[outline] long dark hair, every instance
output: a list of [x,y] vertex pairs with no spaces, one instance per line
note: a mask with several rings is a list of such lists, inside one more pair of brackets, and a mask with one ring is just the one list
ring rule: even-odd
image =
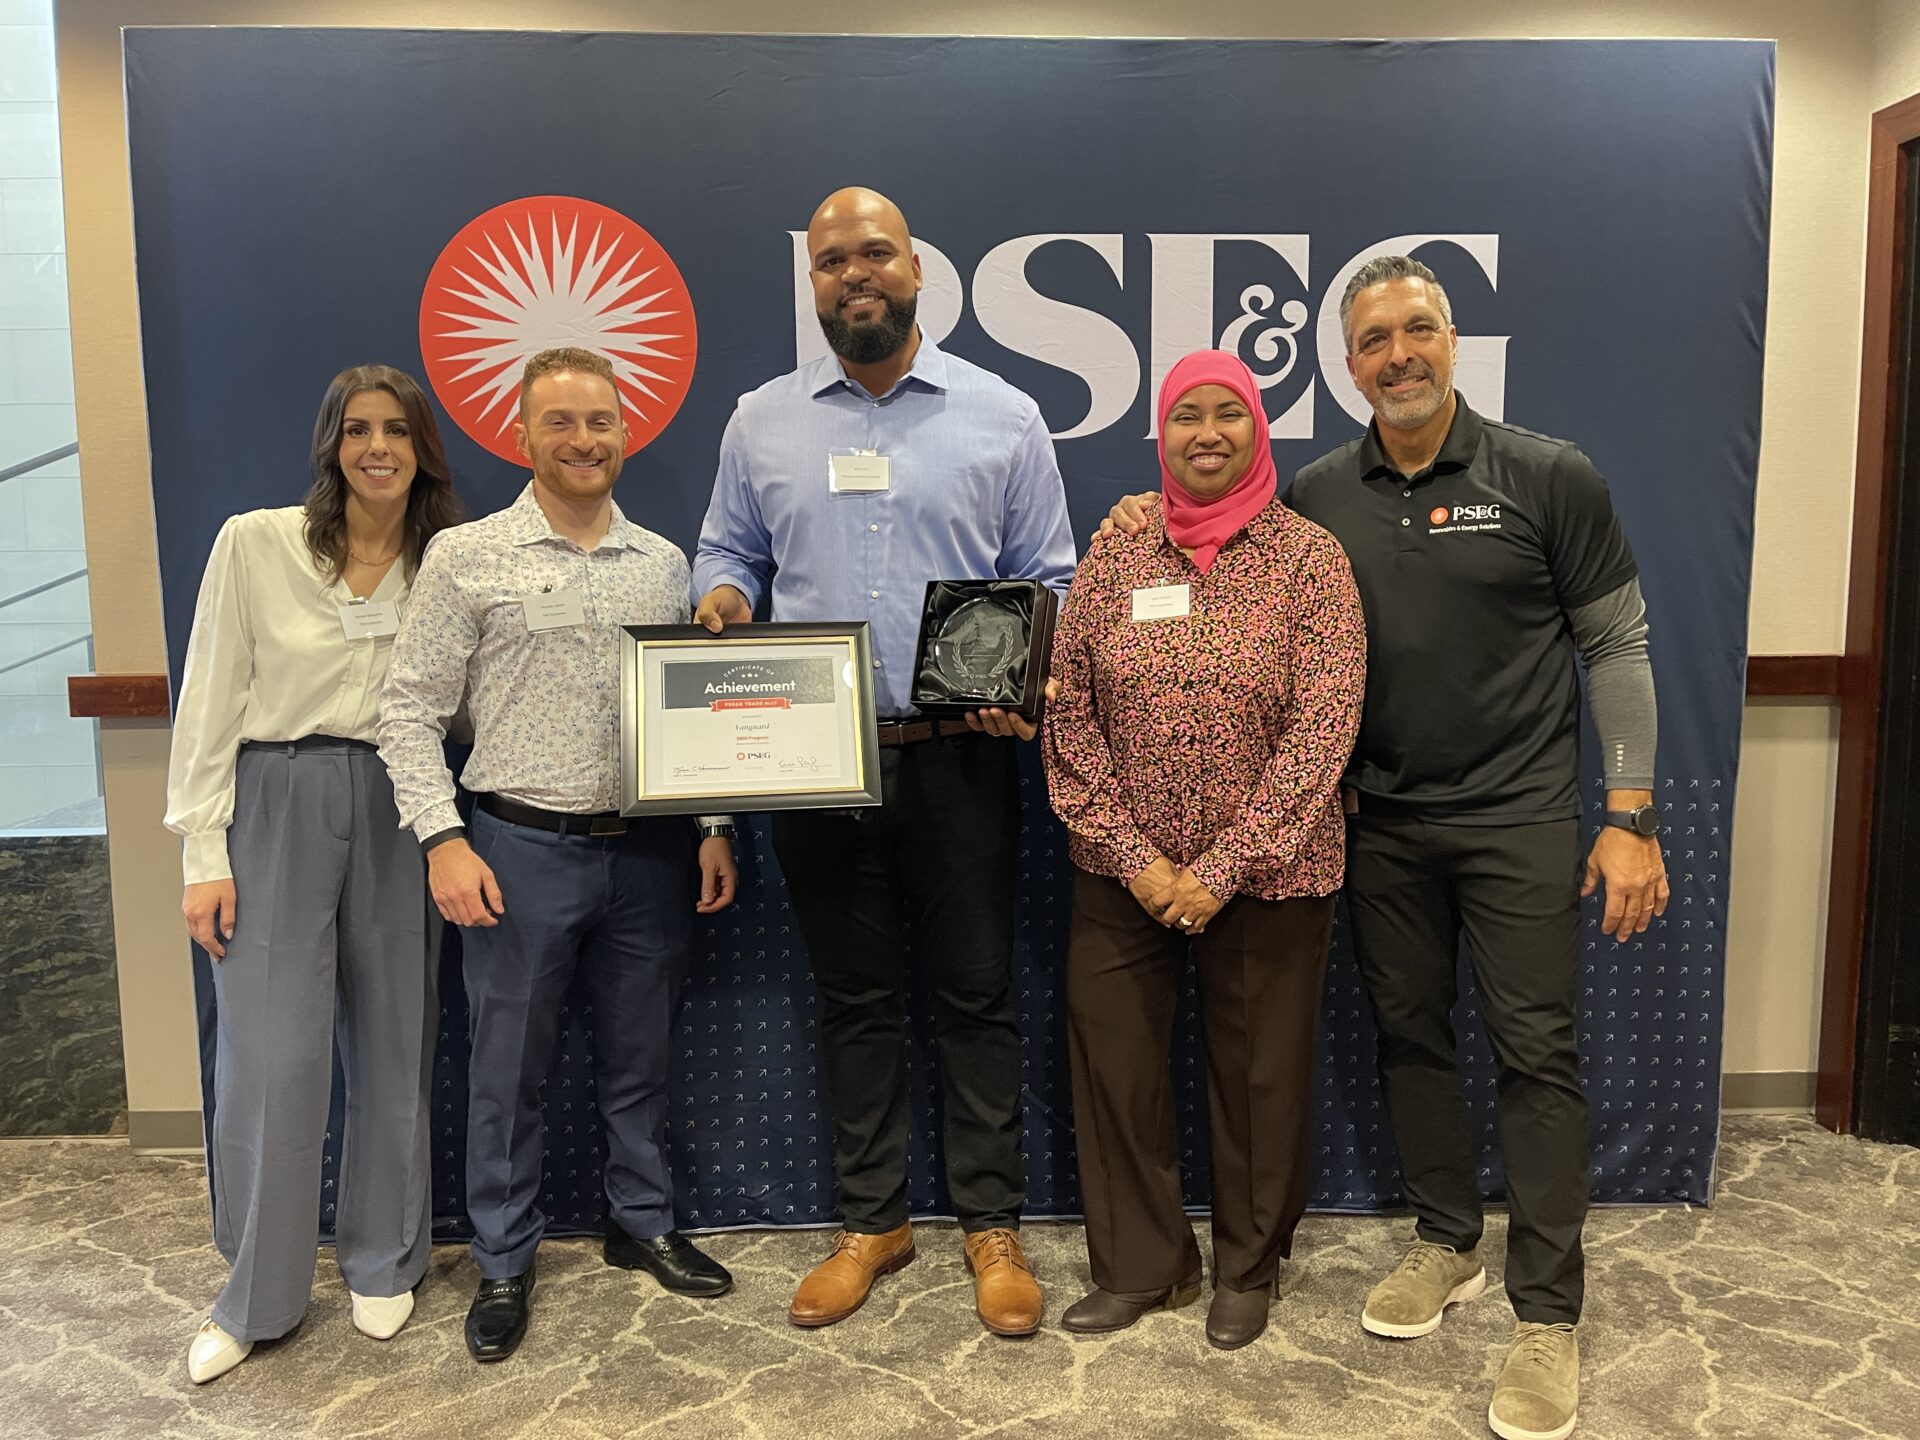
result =
[[402,560],[408,577],[416,573],[428,541],[439,531],[464,519],[466,510],[454,492],[436,418],[419,384],[405,372],[387,365],[367,364],[344,369],[329,384],[316,417],[310,460],[312,483],[304,500],[306,544],[315,561],[332,581],[340,578],[347,562],[345,510],[348,487],[338,461],[347,404],[355,395],[371,390],[383,390],[399,402],[406,420],[416,460],[416,474],[409,491],[401,545]]

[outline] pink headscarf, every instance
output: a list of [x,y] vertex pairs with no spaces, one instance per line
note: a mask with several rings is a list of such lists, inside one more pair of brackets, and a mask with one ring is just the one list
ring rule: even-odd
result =
[[1163,438],[1168,415],[1182,397],[1198,386],[1221,385],[1233,391],[1248,407],[1254,423],[1252,458],[1246,471],[1230,490],[1211,500],[1199,500],[1178,481],[1166,463],[1163,440],[1160,455],[1167,532],[1176,544],[1191,551],[1194,562],[1203,574],[1211,568],[1220,548],[1273,500],[1277,487],[1277,474],[1259,388],[1249,368],[1235,356],[1218,350],[1199,350],[1184,357],[1172,367],[1162,383],[1158,408],[1159,429]]

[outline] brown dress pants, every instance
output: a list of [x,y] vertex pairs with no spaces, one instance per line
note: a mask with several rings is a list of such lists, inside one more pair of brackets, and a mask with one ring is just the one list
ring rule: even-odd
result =
[[1121,881],[1076,870],[1072,927],[1067,964],[1069,1028],[1077,1143],[1088,1249],[1094,1285],[1111,1293],[1150,1293],[1200,1272],[1199,1248],[1183,1207],[1169,1062],[1180,977],[1190,956],[1199,980],[1208,1064],[1213,1188],[1214,1283],[1245,1292],[1271,1285],[1307,1204],[1314,1044],[1334,909],[1332,896],[1268,901],[1243,895],[1230,899],[1199,936],[1190,938],[1149,918]]

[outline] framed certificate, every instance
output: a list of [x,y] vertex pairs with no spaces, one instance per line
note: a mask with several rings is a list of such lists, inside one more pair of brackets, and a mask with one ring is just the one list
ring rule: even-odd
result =
[[747,811],[818,807],[847,808],[881,804],[870,626],[863,622],[819,624],[756,623],[716,636],[700,626],[623,626],[621,641],[621,812],[627,815]]

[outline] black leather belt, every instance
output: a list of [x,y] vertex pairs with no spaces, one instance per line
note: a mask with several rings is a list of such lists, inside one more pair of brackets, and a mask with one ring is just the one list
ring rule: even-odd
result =
[[631,821],[617,812],[579,814],[546,810],[514,802],[489,791],[476,795],[476,803],[482,810],[505,822],[565,835],[584,835],[596,838],[611,838],[626,835]]
[[877,724],[878,744],[883,748],[894,747],[957,735],[974,733],[964,721],[944,720],[926,720],[904,721],[882,720]]
[[1387,818],[1406,818],[1410,819],[1431,818],[1437,813],[1444,815],[1446,811],[1430,803],[1412,802],[1350,790],[1353,800],[1353,809],[1350,813]]

